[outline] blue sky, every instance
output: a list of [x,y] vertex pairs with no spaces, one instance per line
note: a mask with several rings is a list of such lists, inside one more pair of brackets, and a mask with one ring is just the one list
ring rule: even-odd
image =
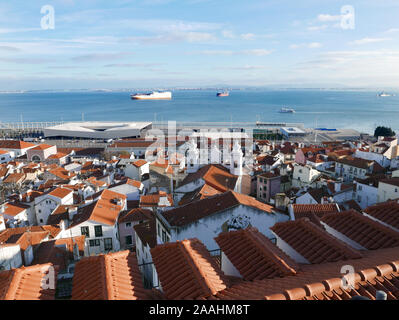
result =
[[[173,86],[190,87],[219,85],[246,86],[317,87],[399,87],[399,0],[359,0],[355,1],[317,0],[290,1],[286,0],[143,0],[139,1],[115,0],[111,1],[95,0],[28,1],[14,0],[0,3],[0,90],[159,87],[169,87]],[[49,4],[55,9],[55,29],[43,30],[41,26],[41,7]],[[355,11],[355,29],[342,29],[341,24],[341,7],[345,5],[352,5]]]

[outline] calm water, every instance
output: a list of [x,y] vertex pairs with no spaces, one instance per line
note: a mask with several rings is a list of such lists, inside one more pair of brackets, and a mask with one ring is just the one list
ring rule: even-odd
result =
[[[81,120],[84,112],[84,120],[133,121],[172,120],[183,121],[246,121],[297,122],[304,123],[306,127],[351,128],[371,133],[376,125],[383,125],[392,127],[395,131],[399,133],[399,96],[379,98],[375,92],[339,91],[275,90],[277,91],[232,91],[229,97],[217,98],[215,91],[175,91],[173,101],[135,101],[131,100],[128,92],[109,92],[28,93],[20,94],[0,94],[0,122],[21,121],[21,114],[24,121],[50,121],[61,120],[68,121]],[[284,105],[296,109],[296,114],[282,114],[277,112]]]

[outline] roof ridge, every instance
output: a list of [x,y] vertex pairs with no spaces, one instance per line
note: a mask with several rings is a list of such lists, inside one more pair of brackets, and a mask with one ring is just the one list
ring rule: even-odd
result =
[[[354,249],[349,246],[349,245],[337,238],[336,238],[326,231],[318,227],[309,219],[305,217],[306,218],[300,218],[299,220],[302,226],[303,226],[308,230],[312,229],[311,230],[319,235],[324,240],[335,246],[339,251],[357,255],[359,259],[363,256],[361,253]],[[329,240],[334,240],[334,242],[330,242]]]

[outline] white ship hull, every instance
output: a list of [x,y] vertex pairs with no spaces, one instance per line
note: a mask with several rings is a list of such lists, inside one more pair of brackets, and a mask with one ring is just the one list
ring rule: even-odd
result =
[[145,94],[135,94],[131,95],[131,99],[138,100],[168,100],[172,99],[172,92],[151,92],[153,93]]

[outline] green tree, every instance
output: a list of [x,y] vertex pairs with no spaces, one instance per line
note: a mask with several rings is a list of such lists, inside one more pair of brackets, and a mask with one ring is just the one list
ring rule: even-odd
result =
[[381,136],[386,137],[392,137],[396,135],[396,134],[391,128],[382,126],[379,126],[375,129],[374,136],[377,137]]

